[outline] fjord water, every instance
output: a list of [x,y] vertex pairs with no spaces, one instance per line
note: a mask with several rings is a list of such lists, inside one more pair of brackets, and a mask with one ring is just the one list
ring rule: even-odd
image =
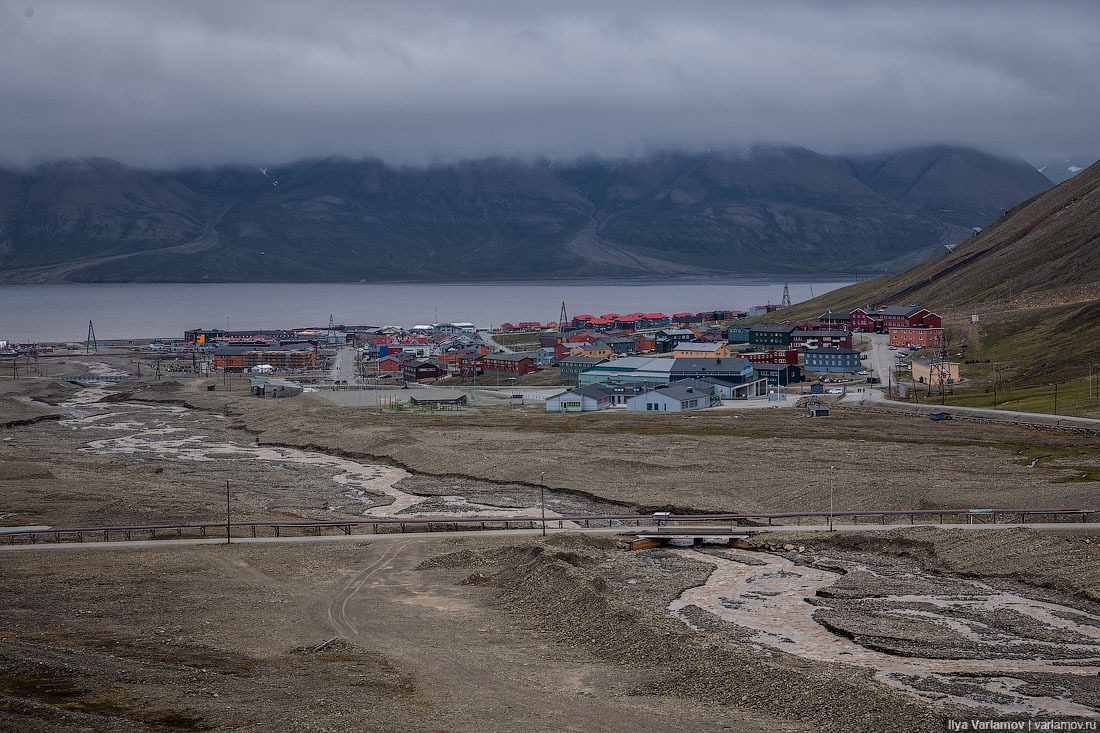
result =
[[[84,341],[92,319],[98,340],[153,337],[180,338],[188,328],[293,328],[327,325],[330,313],[338,323],[353,325],[407,325],[445,321],[468,321],[487,328],[505,321],[556,321],[565,300],[569,315],[660,311],[668,314],[720,309],[743,309],[781,301],[784,280],[715,280],[665,280],[593,282],[316,284],[310,283],[126,284],[45,284],[0,286],[0,339],[16,342],[49,341]],[[790,281],[790,293],[793,303],[845,286],[851,281]]]

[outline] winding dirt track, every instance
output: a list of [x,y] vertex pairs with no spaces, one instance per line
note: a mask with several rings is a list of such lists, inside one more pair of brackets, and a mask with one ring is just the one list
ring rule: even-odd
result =
[[389,567],[389,563],[397,557],[406,548],[418,540],[400,542],[387,547],[379,557],[371,562],[343,585],[333,598],[326,612],[326,620],[337,634],[346,638],[355,638],[359,633],[358,626],[348,612],[349,604],[367,581]]

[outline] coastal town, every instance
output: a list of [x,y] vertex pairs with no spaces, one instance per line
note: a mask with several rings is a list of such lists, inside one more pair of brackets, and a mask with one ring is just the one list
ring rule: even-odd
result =
[[[884,388],[903,397],[916,386],[944,394],[960,381],[959,364],[946,358],[942,317],[920,305],[857,307],[846,313],[826,312],[815,320],[781,321],[782,307],[771,305],[742,310],[584,314],[554,322],[507,322],[490,329],[467,321],[397,326],[343,325],[331,318],[328,327],[274,330],[189,329],[178,339],[153,339],[140,347],[156,355],[156,370],[222,377],[227,387],[237,375],[247,376],[252,394],[263,397],[291,397],[306,391],[340,392],[350,390],[392,391],[424,386],[435,387],[429,395],[398,394],[376,401],[380,405],[462,405],[472,401],[471,387],[516,388],[518,395],[543,404],[546,412],[563,413],[620,409],[633,412],[682,412],[763,401],[786,406],[805,406],[814,417],[828,415],[827,399]],[[0,343],[1,372],[32,374],[61,345]],[[91,323],[88,342],[69,345],[70,350],[107,348],[95,342]],[[871,358],[877,348],[897,353],[895,360]],[[791,392],[800,398],[787,402]]]

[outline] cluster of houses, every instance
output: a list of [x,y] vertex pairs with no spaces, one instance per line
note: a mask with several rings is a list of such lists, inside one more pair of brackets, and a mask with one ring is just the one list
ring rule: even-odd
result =
[[[554,362],[560,365],[563,381],[576,382],[579,386],[547,402],[548,412],[571,412],[603,409],[618,405],[637,411],[680,411],[707,408],[724,399],[747,399],[766,395],[769,387],[781,387],[802,381],[802,373],[860,373],[864,356],[852,348],[852,332],[889,333],[890,345],[920,348],[944,343],[941,317],[918,305],[857,308],[845,314],[827,312],[814,322],[732,324],[725,329],[671,328],[648,334],[617,335],[604,332],[588,334],[582,340],[575,334],[560,338],[555,345]],[[672,354],[672,358],[636,356],[647,351]],[[914,359],[914,379],[918,379],[916,368],[932,369]],[[641,348],[650,345],[641,339],[652,339],[652,348]],[[635,392],[624,397],[627,388]]]
[[281,331],[263,331],[231,332],[218,329],[192,329],[184,332],[183,343],[160,343],[152,345],[160,350],[179,351],[200,351],[209,359],[212,368],[229,372],[284,370],[301,370],[316,366],[320,341],[311,332]]

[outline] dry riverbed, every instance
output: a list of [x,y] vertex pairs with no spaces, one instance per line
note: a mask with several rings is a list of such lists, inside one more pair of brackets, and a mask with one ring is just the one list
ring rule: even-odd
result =
[[[916,531],[781,535],[789,551],[671,548],[625,553],[608,538],[560,534],[543,541],[492,537],[359,540],[281,545],[2,550],[0,637],[0,729],[27,730],[472,730],[942,730],[948,717],[1096,718],[1100,705],[1100,556],[1097,533]],[[830,420],[808,420],[789,410],[678,416],[561,416],[488,408],[443,417],[340,408],[308,396],[278,401],[200,390],[202,382],[138,381],[84,388],[45,378],[0,381],[0,523],[62,526],[208,520],[222,517],[227,480],[239,520],[537,514],[544,472],[548,514],[598,514],[657,508],[771,510],[822,508],[821,477],[835,484],[837,509],[1033,505],[1094,505],[1095,486],[1061,464],[1097,462],[1094,438],[996,425],[929,425],[927,420],[836,410]],[[106,375],[126,364],[88,358],[72,368]]]

